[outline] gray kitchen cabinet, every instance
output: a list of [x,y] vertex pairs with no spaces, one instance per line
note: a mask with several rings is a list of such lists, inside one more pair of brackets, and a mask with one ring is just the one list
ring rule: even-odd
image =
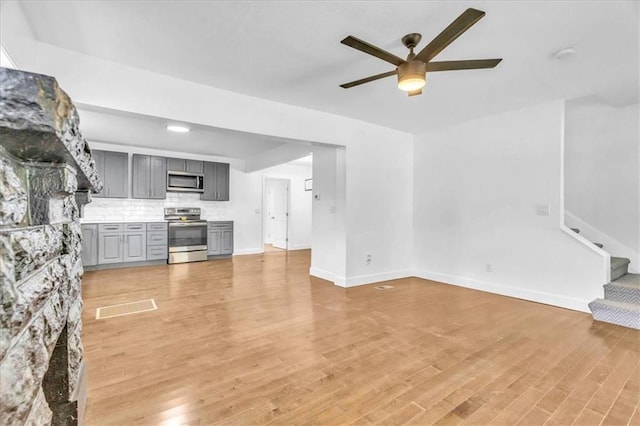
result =
[[208,222],[208,240],[207,244],[208,250],[208,255],[212,256],[221,255],[229,255],[233,254],[233,221],[222,221],[220,222]]
[[99,235],[99,246],[98,250],[99,258],[99,264],[122,263],[124,258],[124,253],[123,234],[120,232],[106,232],[108,233],[100,232]]
[[94,195],[95,197],[112,198],[127,198],[128,194],[127,188],[128,174],[128,153],[94,150],[92,152],[98,173],[104,184],[102,191]]
[[98,224],[98,264],[105,264],[142,261],[146,260],[146,224],[142,223],[111,223],[111,224]]
[[139,231],[130,231],[124,233],[124,262],[145,261],[147,252],[146,237],[146,230]]
[[166,260],[168,257],[168,231],[166,222],[159,222],[155,223],[146,223],[147,236],[146,243],[147,243],[146,252],[147,260]]
[[195,160],[185,160],[186,165],[185,163],[186,172],[199,173],[203,173],[203,161]]
[[188,172],[195,173],[203,173],[203,161],[198,160],[194,160],[173,158],[167,158],[167,169],[170,171]]
[[229,227],[228,229],[223,229],[221,235],[221,254],[233,254],[233,228]]
[[142,261],[146,260],[146,241],[144,232],[139,232],[135,233],[124,233],[124,262]]
[[163,157],[152,156],[148,155],[134,154],[132,161],[132,198],[145,199],[166,199],[166,181],[167,159]]
[[84,266],[92,266],[98,264],[98,224],[81,224],[82,242],[82,252],[81,257]]
[[184,159],[172,158],[167,158],[167,170],[172,171],[177,171],[184,172],[186,167]]
[[166,157],[151,156],[150,160],[151,192],[151,199],[166,199],[167,178]]
[[204,162],[204,191],[201,195],[201,200],[216,201],[229,201],[229,173],[230,171],[228,163]]
[[217,228],[208,228],[208,239],[207,243],[208,255],[221,255],[221,229]]
[[96,198],[103,198],[106,193],[105,171],[104,164],[104,157],[105,151],[96,150],[92,150],[92,156],[95,162],[96,168],[98,175],[103,182],[103,189],[99,192],[91,195]]

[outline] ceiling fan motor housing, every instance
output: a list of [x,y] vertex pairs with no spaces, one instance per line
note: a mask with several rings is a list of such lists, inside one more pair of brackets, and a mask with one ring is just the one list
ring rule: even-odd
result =
[[413,91],[421,89],[425,85],[427,64],[425,62],[418,60],[412,60],[402,64],[397,67],[398,84],[398,88],[405,91]]

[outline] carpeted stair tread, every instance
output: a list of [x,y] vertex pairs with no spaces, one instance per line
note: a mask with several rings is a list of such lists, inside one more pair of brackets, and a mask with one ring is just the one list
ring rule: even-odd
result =
[[614,281],[627,274],[630,261],[628,258],[611,257],[611,281]]
[[630,263],[630,259],[626,258],[616,257],[611,256],[611,270],[616,269],[622,266],[626,265]]
[[597,299],[588,304],[595,320],[601,321],[638,329],[640,329],[640,305],[611,300]]
[[605,285],[604,288],[605,299],[610,300],[627,303],[635,304],[640,306],[640,274],[628,274],[617,280]]
[[640,274],[635,274],[629,273],[609,284],[615,285],[619,285],[627,287],[638,288],[640,289]]

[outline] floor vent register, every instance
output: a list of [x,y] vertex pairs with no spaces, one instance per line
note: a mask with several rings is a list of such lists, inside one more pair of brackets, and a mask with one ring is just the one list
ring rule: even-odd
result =
[[154,299],[148,299],[146,300],[138,301],[102,307],[97,308],[96,313],[96,319],[103,319],[127,315],[140,313],[155,310],[157,310],[157,306]]

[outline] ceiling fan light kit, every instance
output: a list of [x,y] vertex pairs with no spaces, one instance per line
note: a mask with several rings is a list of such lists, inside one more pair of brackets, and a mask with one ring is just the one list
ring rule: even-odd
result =
[[413,61],[406,62],[398,66],[397,70],[398,84],[398,89],[409,92],[421,89],[425,86],[426,80],[426,75],[427,67],[425,62],[413,60]]
[[345,89],[394,75],[398,76],[398,89],[408,92],[409,96],[420,95],[425,84],[427,71],[431,72],[442,71],[494,68],[503,59],[464,60],[432,62],[433,58],[485,15],[485,12],[470,8],[464,12],[416,55],[413,50],[421,40],[421,35],[417,33],[410,33],[402,38],[402,42],[410,51],[405,60],[374,45],[350,35],[341,41],[341,43],[388,62],[396,66],[395,70],[375,75],[340,85]]

